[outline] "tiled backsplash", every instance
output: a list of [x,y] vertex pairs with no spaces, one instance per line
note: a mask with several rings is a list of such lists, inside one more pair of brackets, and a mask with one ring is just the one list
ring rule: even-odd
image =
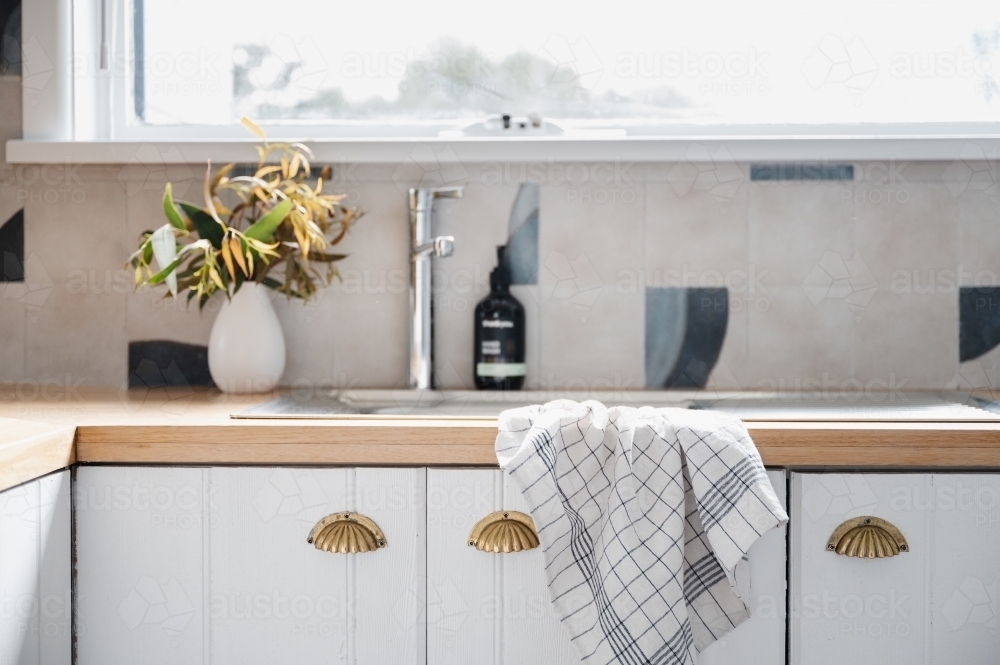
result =
[[[538,184],[538,283],[512,287],[528,312],[528,386],[551,388],[636,388],[705,380],[710,387],[826,391],[851,395],[868,390],[996,386],[1000,297],[987,290],[963,297],[963,340],[982,355],[960,363],[960,286],[1000,286],[1000,211],[997,163],[973,152],[942,163],[853,163],[853,180],[752,180],[750,163],[466,164],[436,169],[423,164],[337,166],[331,187],[367,213],[341,247],[351,255],[339,265],[344,278],[307,305],[275,299],[288,342],[287,385],[400,388],[406,381],[408,236],[406,190],[417,184],[465,184],[465,198],[438,203],[436,233],[456,236],[454,256],[435,262],[437,379],[445,387],[472,386],[473,308],[486,294],[497,245],[506,243],[512,209],[522,182]],[[130,342],[160,340],[205,345],[219,302],[201,311],[148,290],[134,291],[124,265],[141,232],[163,224],[160,197],[168,179],[178,197],[198,201],[203,165],[157,167],[155,154],[121,166],[5,166],[0,195],[0,223],[24,211],[24,281],[0,284],[0,384],[32,386],[48,381],[119,387],[128,379]],[[0,80],[0,140],[20,133],[19,81]]]

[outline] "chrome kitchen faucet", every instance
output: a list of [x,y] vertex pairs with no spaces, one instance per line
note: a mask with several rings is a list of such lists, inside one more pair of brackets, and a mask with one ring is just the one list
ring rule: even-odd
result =
[[450,187],[409,189],[410,235],[411,239],[410,260],[409,308],[410,320],[409,389],[429,390],[433,388],[433,337],[432,274],[432,256],[442,258],[452,255],[454,244],[454,236],[442,236],[432,237],[432,217],[434,200],[440,198],[462,198],[463,186]]

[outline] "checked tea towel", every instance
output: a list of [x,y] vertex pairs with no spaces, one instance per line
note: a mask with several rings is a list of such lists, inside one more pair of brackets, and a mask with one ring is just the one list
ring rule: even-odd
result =
[[754,444],[739,419],[718,412],[662,408],[606,407],[598,402],[559,401],[506,411],[500,416],[496,452],[501,467],[514,479],[529,504],[543,549],[550,594],[557,615],[566,626],[585,664],[669,665],[694,663],[695,654],[748,618],[749,584],[748,549],[763,533],[787,523],[787,517],[770,484]]

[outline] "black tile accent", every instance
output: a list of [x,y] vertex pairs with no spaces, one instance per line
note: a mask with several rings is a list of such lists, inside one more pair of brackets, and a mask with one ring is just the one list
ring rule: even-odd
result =
[[961,287],[959,296],[960,300],[959,349],[960,361],[972,360],[988,352],[1000,343],[1000,287]]
[[724,288],[713,289],[707,288],[688,288],[687,321],[684,339],[678,358],[673,370],[665,382],[664,388],[700,388],[704,387],[719,357],[728,325],[728,290]]
[[728,291],[724,288],[647,288],[646,293],[645,326],[646,330],[645,359],[647,388],[700,388],[704,387],[718,359],[725,338],[728,322]]
[[850,164],[802,163],[756,163],[751,165],[751,181],[816,181],[829,180],[850,181],[854,180],[854,166]]
[[24,212],[22,208],[0,227],[0,282],[24,282]]
[[510,213],[509,230],[505,260],[510,271],[511,283],[517,285],[532,285],[537,283],[539,261],[538,252],[539,217],[539,190],[537,184],[523,183],[520,187]]
[[21,0],[0,0],[0,75],[15,76],[20,76],[22,72],[21,61],[22,52],[21,43]]
[[163,340],[129,342],[128,381],[129,387],[139,387],[158,388],[163,387],[214,386],[208,367],[207,348],[203,346]]

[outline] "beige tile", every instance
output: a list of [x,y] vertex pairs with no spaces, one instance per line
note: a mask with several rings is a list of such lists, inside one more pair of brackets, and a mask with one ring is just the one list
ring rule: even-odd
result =
[[689,191],[681,194],[669,184],[646,184],[645,261],[647,286],[717,286],[729,284],[745,283],[748,265],[747,187],[742,187],[724,206],[708,191]]
[[968,192],[959,197],[960,254],[959,261],[966,276],[962,281],[963,285],[1000,285],[1000,190],[990,195],[983,192]]
[[[59,283],[74,279],[103,279],[110,273],[121,271],[130,253],[134,250],[133,243],[125,241],[126,215],[125,195],[119,184],[112,182],[87,182],[74,180],[69,190],[56,187],[33,187],[25,209],[25,251],[27,256],[36,256],[53,281]],[[58,200],[52,203],[47,200],[50,194]]]
[[120,387],[127,379],[126,295],[117,293],[95,292],[89,289],[75,287],[71,290],[65,285],[56,285],[40,307],[28,313],[26,328],[25,357],[25,375],[36,380],[52,380],[89,386]]
[[396,388],[405,386],[408,374],[407,357],[408,335],[406,325],[408,315],[409,237],[407,198],[393,183],[364,183],[356,205],[366,213],[336,250],[349,255],[337,265],[343,279],[328,287],[333,309],[334,373],[337,382],[348,387]]
[[863,386],[873,381],[893,382],[904,389],[929,389],[942,388],[954,377],[959,365],[958,341],[959,319],[957,292],[943,291],[926,294],[909,292],[899,293],[890,288],[880,288],[872,299],[862,320],[856,327],[855,358],[854,376]]
[[540,304],[541,372],[537,382],[530,382],[537,388],[601,391],[642,389],[645,385],[644,372],[644,295],[618,295],[610,289],[604,289],[591,305],[556,295]]
[[643,199],[642,186],[600,189],[606,198],[604,203],[587,202],[581,199],[581,188],[570,185],[540,187],[539,278],[542,299],[546,298],[546,279],[556,278],[561,279],[573,278],[554,274],[553,269],[568,262],[579,272],[575,277],[581,290],[615,284],[622,276],[643,272],[645,257]]
[[731,294],[730,299],[726,333],[720,355],[709,377],[706,387],[718,390],[734,390],[744,388],[748,370],[748,340],[750,313],[757,306],[763,307],[763,301],[741,299]]
[[169,340],[191,344],[207,345],[213,323],[223,301],[223,295],[214,296],[200,311],[196,300],[187,301],[186,293],[180,293],[177,298],[170,296],[164,288],[141,287],[138,291],[130,293],[126,296],[126,306],[127,320],[126,328],[129,341]]
[[19,381],[24,378],[25,304],[18,299],[8,298],[3,297],[5,288],[0,288],[0,383],[15,381]]
[[275,293],[272,303],[281,322],[286,344],[286,365],[282,380],[283,384],[302,388],[307,387],[317,388],[338,385],[334,375],[336,298],[327,290],[322,290],[307,303]]
[[855,162],[855,182],[871,188],[889,189],[897,187],[906,187],[909,183],[932,182],[940,183],[948,162],[934,161],[919,161],[890,159],[886,160]]
[[831,382],[838,387],[851,378],[852,344],[856,313],[843,300],[825,299],[814,305],[800,287],[782,287],[769,290],[765,300],[749,310],[746,388],[753,390],[770,390],[791,391],[806,388],[815,389],[824,382]]
[[405,273],[408,269],[409,233],[409,218],[407,198],[405,194],[400,193],[392,183],[367,183],[358,193],[356,205],[365,215],[353,226],[348,235],[336,248],[337,253],[348,253],[348,258],[338,264],[339,270],[401,270]]
[[22,138],[22,105],[21,82],[20,77],[6,77],[0,77],[0,146],[5,145],[7,140]]
[[917,183],[909,186],[891,202],[862,202],[857,205],[857,221],[855,225],[855,248],[879,283],[885,285],[907,275],[919,282],[931,280],[943,270],[955,270],[959,260],[958,202],[944,185],[932,183]]
[[330,294],[333,300],[334,375],[339,384],[349,388],[406,388],[408,375],[408,335],[406,327],[408,300],[407,293],[388,288],[383,292],[356,292],[349,286],[350,293],[342,291],[343,285],[335,285]]
[[853,254],[852,233],[853,229],[851,193],[852,183],[802,182],[760,182],[750,185],[748,209],[749,245],[749,262],[765,285],[790,287],[800,285],[828,251],[849,257]]

